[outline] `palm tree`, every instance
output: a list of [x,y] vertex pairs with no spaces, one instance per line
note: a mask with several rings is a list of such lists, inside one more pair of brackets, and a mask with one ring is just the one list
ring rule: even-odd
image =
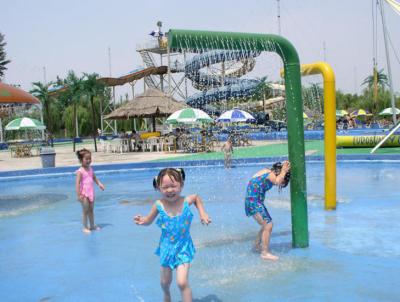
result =
[[50,109],[50,102],[53,101],[52,97],[51,97],[49,92],[49,88],[52,84],[51,82],[46,84],[44,84],[40,82],[34,82],[32,83],[33,87],[34,88],[30,90],[30,93],[37,97],[39,99],[40,99],[45,110],[44,114],[51,143],[52,148],[53,146],[53,124],[52,117]]
[[388,79],[387,75],[383,73],[383,69],[382,69],[378,71],[377,71],[375,76],[375,74],[375,73],[365,78],[361,85],[367,85],[370,89],[374,87],[374,85],[375,77],[376,75],[377,86],[382,88],[383,89],[386,87],[388,87]]
[[99,75],[95,73],[90,74],[86,73],[84,73],[84,77],[85,79],[83,83],[83,86],[84,92],[87,96],[90,101],[92,112],[92,132],[94,143],[95,148],[95,152],[97,152],[97,148],[96,137],[97,129],[96,131],[97,126],[95,112],[94,99],[96,96],[103,95],[105,90],[105,85],[102,83],[98,81],[98,79]]
[[11,61],[6,59],[6,53],[4,48],[7,43],[4,40],[4,35],[0,33],[0,81],[1,83],[1,79],[4,75],[4,71],[7,70],[7,67],[5,67],[7,64],[11,62]]
[[[73,106],[73,117],[74,129],[74,133],[77,133],[77,104],[80,99],[81,96],[83,91],[83,81],[82,77],[78,77],[74,72],[75,71],[69,71],[66,78],[63,82],[64,84],[67,88],[65,92],[63,93],[67,94],[67,97],[69,101]],[[73,144],[73,150],[75,153],[76,147],[76,140],[74,137]]]

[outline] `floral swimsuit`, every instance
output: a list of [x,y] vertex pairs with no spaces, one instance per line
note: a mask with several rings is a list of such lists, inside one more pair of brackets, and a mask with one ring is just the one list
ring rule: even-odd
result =
[[259,213],[263,219],[269,223],[273,220],[272,219],[266,208],[264,204],[265,193],[272,188],[273,184],[268,178],[269,173],[265,173],[260,176],[256,176],[250,179],[247,188],[245,200],[245,211],[247,216],[252,216]]
[[160,256],[160,266],[169,267],[173,269],[182,264],[191,262],[195,253],[195,249],[190,234],[190,226],[192,221],[193,215],[190,209],[188,202],[185,197],[183,204],[182,213],[173,217],[169,216],[165,211],[161,201],[156,201],[156,206],[159,213],[159,216],[157,220],[157,224],[162,230],[159,246],[156,251],[156,255]]

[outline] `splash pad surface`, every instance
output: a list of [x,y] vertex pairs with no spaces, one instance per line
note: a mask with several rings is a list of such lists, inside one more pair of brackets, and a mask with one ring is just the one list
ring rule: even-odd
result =
[[[186,169],[187,178],[184,193],[199,193],[204,199],[207,210],[213,219],[212,225],[205,227],[200,224],[196,209],[193,226],[191,231],[197,250],[191,270],[190,280],[196,301],[320,301],[332,298],[343,301],[395,301],[400,293],[397,283],[400,266],[399,222],[400,208],[397,176],[400,166],[399,162],[338,162],[338,210],[329,212],[323,211],[323,163],[307,163],[307,178],[310,248],[294,250],[291,246],[291,227],[289,191],[285,190],[280,195],[275,188],[267,196],[266,204],[274,220],[274,228],[271,244],[271,249],[281,257],[276,263],[262,261],[250,248],[258,228],[254,221],[244,215],[243,198],[247,181],[262,165],[242,165],[228,171],[219,166],[191,167]],[[160,231],[155,224],[149,227],[135,227],[131,219],[134,214],[148,212],[152,202],[159,195],[152,189],[151,180],[159,169],[142,169],[129,171],[97,172],[98,176],[107,187],[105,192],[97,192],[95,217],[102,230],[86,237],[80,230],[80,207],[75,198],[73,173],[0,181],[0,289],[6,301],[160,301],[162,297],[159,285],[159,260],[153,253],[158,243]],[[175,283],[171,287],[174,301],[180,299]]]

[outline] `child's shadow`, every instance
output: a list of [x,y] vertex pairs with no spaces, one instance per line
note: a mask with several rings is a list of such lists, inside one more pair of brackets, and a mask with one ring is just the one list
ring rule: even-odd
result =
[[96,225],[102,229],[107,228],[105,227],[113,226],[113,224],[107,223],[100,223]]
[[217,295],[212,294],[201,298],[197,298],[192,301],[195,302],[221,302],[223,301],[216,296]]

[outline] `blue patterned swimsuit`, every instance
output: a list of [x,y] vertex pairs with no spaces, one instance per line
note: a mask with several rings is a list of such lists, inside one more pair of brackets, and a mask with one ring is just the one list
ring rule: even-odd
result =
[[268,179],[269,173],[265,173],[260,176],[256,176],[250,179],[249,184],[248,182],[245,200],[245,211],[247,216],[252,216],[258,213],[262,216],[263,220],[267,221],[267,223],[271,223],[272,219],[267,210],[264,204],[265,195],[266,191],[270,190],[274,184]]
[[159,246],[155,252],[160,258],[160,262],[161,266],[173,269],[182,264],[191,262],[195,253],[195,249],[190,234],[190,227],[193,216],[188,202],[185,197],[183,204],[182,212],[179,215],[172,217],[166,213],[162,204],[159,200],[156,203],[157,210],[159,211],[159,216],[157,220],[157,224],[161,229],[162,231],[160,239]]

